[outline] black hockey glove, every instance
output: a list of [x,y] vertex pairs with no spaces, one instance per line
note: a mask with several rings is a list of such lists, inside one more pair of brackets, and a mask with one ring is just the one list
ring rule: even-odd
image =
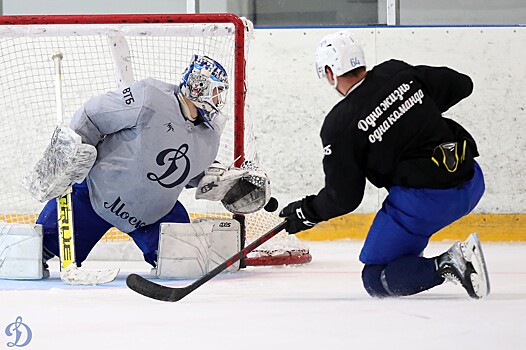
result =
[[285,218],[287,223],[285,229],[289,234],[294,234],[298,232],[306,230],[311,228],[317,224],[322,220],[316,215],[311,207],[310,203],[316,197],[313,195],[306,197],[302,200],[290,203],[280,212],[279,216]]

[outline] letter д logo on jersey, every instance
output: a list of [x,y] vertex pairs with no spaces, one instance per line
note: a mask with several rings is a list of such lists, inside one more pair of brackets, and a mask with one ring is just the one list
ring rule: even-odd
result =
[[[172,188],[184,182],[188,176],[190,169],[190,161],[187,155],[188,149],[188,144],[183,144],[177,149],[165,149],[158,154],[156,158],[156,163],[160,166],[168,165],[168,166],[163,174],[159,176],[152,172],[147,174],[147,178],[152,181],[156,181],[162,186],[166,188]],[[167,178],[179,169],[182,165],[183,170],[181,175],[171,183]]]

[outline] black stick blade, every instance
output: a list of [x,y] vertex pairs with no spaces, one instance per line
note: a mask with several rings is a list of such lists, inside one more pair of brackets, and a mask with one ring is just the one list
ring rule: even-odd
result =
[[137,274],[131,274],[127,277],[126,282],[127,286],[134,291],[144,296],[154,299],[162,301],[171,302],[177,302],[183,298],[191,292],[187,287],[176,288],[160,285],[150,281],[141,276]]

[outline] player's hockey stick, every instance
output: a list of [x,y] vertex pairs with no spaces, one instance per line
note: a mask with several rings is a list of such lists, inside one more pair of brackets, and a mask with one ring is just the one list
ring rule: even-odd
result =
[[160,285],[148,280],[141,276],[136,274],[131,274],[127,277],[126,282],[129,288],[140,294],[153,299],[170,302],[175,302],[180,300],[214,277],[222,272],[240,259],[247,256],[247,254],[273,237],[285,228],[286,221],[284,221],[254,241],[243,249],[215,268],[189,285],[184,287],[171,287]]
[[[80,270],[76,267],[75,260],[74,238],[73,205],[71,195],[72,190],[70,185],[66,192],[61,196],[57,198],[57,211],[58,223],[61,278],[66,284],[85,285],[101,284],[113,281],[117,276],[119,269]],[[57,51],[52,57],[55,68],[55,85],[57,116],[57,124],[62,125],[64,121],[63,112],[62,85],[62,73],[61,64],[63,56],[62,53]]]

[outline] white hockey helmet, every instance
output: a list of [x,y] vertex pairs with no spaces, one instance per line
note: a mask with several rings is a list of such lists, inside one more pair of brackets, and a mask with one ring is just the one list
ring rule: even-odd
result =
[[[183,74],[179,87],[182,94],[194,103],[196,107],[204,111],[205,119],[209,114],[214,115],[224,107],[229,86],[227,73],[220,63],[207,56],[194,55],[190,64]],[[217,103],[213,102],[215,97],[217,97]]]
[[315,53],[315,63],[317,74],[320,79],[326,78],[325,67],[329,66],[336,77],[340,76],[359,67],[365,67],[365,57],[363,49],[361,45],[354,35],[348,31],[340,31],[327,35],[320,42]]

